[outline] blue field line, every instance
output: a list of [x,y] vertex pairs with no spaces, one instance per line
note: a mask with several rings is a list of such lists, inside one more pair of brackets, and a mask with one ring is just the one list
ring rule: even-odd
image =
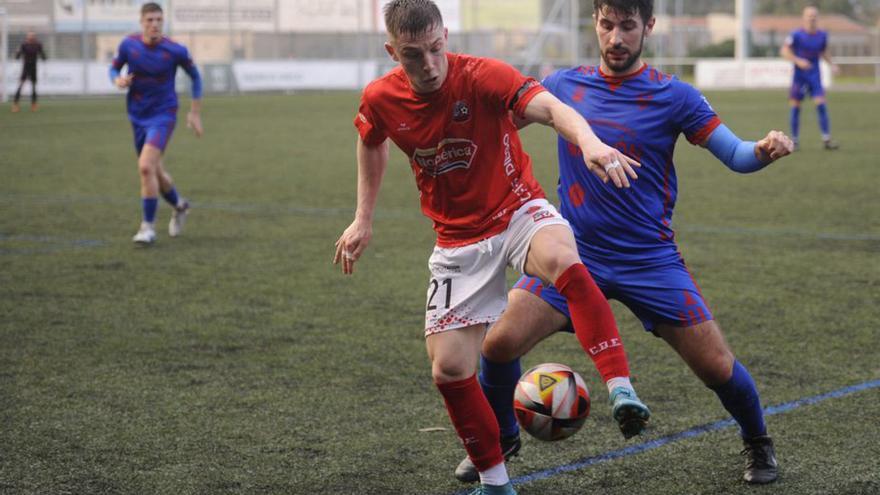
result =
[[20,235],[12,235],[0,233],[0,243],[7,242],[21,242],[31,244],[35,244],[43,246],[39,248],[5,248],[0,245],[0,254],[43,254],[50,253],[69,248],[90,248],[102,246],[106,244],[104,241],[92,239],[70,239],[54,236]]
[[[559,474],[579,470],[597,464],[637,454],[651,450],[676,442],[736,425],[733,419],[727,419],[699,426],[677,433],[648,441],[635,445],[586,458],[567,464],[517,477],[511,480],[514,485],[520,485],[552,477]],[[765,408],[765,415],[769,416],[786,412],[805,406],[815,404],[828,399],[837,398],[870,389],[880,387],[880,380],[874,380],[846,387],[829,392]],[[458,495],[467,494],[468,490],[454,492]]]

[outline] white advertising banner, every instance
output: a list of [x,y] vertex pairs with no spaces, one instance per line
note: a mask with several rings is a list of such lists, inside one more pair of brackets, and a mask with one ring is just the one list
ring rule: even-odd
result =
[[[84,64],[79,61],[55,61],[38,62],[37,87],[39,95],[84,95],[118,94],[124,98],[125,91],[119,90],[112,84],[109,78],[109,64],[105,63],[91,62]],[[15,92],[19,81],[20,73],[20,64],[8,64],[10,69],[5,78],[7,93],[11,95]],[[22,91],[23,95],[29,97],[30,91],[30,82],[26,82]],[[181,74],[188,79],[181,69],[176,75],[181,79]]]
[[[268,32],[274,31],[276,22],[275,0],[192,0],[182,1],[178,0],[171,3],[170,26],[176,32],[215,31],[242,30]],[[232,15],[230,19],[230,6]]]
[[378,65],[371,61],[329,60],[301,60],[299,61],[240,61],[234,63],[232,69],[238,89],[243,92],[252,91],[318,89],[360,89],[377,76]]
[[[793,74],[793,64],[785,60],[765,59],[750,59],[743,61],[729,59],[711,60],[697,60],[695,71],[695,85],[702,89],[731,89],[754,88],[786,88],[791,86]],[[820,71],[824,88],[830,88],[832,84],[832,77],[830,67],[823,61],[820,65]]]
[[[141,5],[150,0],[54,0],[54,10],[55,30],[63,32],[82,31],[84,20],[87,31],[140,31],[139,21]],[[164,7],[165,0],[152,0]]]
[[[39,94],[74,95],[82,94],[85,87],[86,70],[81,62],[63,62],[54,61],[38,63],[37,84]],[[9,64],[10,70],[5,79],[7,92],[11,95],[16,90],[20,75],[20,64]],[[30,95],[30,82],[27,81],[22,91],[26,95]]]

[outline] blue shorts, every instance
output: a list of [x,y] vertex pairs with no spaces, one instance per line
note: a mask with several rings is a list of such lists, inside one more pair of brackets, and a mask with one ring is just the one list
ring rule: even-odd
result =
[[[609,263],[594,259],[583,259],[598,286],[607,298],[618,300],[629,308],[639,319],[647,331],[653,332],[659,323],[682,327],[691,326],[714,319],[694,279],[686,267],[683,259],[678,255],[676,259],[645,263],[617,262]],[[538,296],[570,319],[570,314],[564,297],[552,286],[543,286],[539,278],[522,276],[513,287],[526,290]],[[574,331],[569,324],[565,331]]]
[[807,74],[795,74],[790,90],[790,99],[799,101],[803,100],[808,90],[812,98],[816,98],[824,96],[825,92],[821,82],[821,78],[820,74],[817,70],[816,72]]
[[134,138],[134,143],[138,156],[146,144],[150,144],[163,152],[170,141],[176,123],[174,120],[144,125],[140,125],[132,123]]

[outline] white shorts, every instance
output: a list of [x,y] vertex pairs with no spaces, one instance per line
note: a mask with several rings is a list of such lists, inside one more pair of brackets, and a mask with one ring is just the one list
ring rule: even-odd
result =
[[523,273],[530,243],[533,237],[541,228],[559,224],[570,225],[546,199],[535,199],[524,204],[514,213],[506,230],[498,235],[464,246],[449,248],[435,247],[428,263],[431,276],[427,292],[425,336],[445,331],[480,324],[490,324],[498,320],[506,307],[507,300],[506,267],[510,266]]

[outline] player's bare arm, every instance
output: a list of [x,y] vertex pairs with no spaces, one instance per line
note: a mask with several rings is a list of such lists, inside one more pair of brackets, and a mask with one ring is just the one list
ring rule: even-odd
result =
[[808,70],[813,66],[809,60],[802,58],[796,56],[792,50],[789,44],[784,44],[780,50],[780,55],[785,59],[793,63],[803,70]]
[[558,134],[571,143],[576,143],[583,153],[587,167],[604,182],[611,180],[617,188],[630,187],[629,178],[634,179],[638,177],[633,167],[641,166],[638,162],[602,142],[594,133],[584,118],[576,111],[548,92],[543,92],[536,95],[526,106],[523,123],[537,122],[554,128]]
[[201,99],[192,99],[190,110],[187,115],[187,127],[193,130],[197,137],[201,137],[203,134],[203,128],[200,115],[201,113]]
[[827,49],[820,54],[820,58],[826,61],[829,65],[832,71],[832,73],[836,75],[839,74],[840,70],[839,66],[833,62],[832,58]]
[[372,237],[372,221],[380,187],[387,166],[389,154],[388,140],[376,146],[369,146],[358,136],[357,147],[358,176],[357,205],[354,221],[345,230],[335,244],[336,248],[333,263],[338,264],[342,262],[343,273],[349,275],[353,273],[353,266],[367,247]]

